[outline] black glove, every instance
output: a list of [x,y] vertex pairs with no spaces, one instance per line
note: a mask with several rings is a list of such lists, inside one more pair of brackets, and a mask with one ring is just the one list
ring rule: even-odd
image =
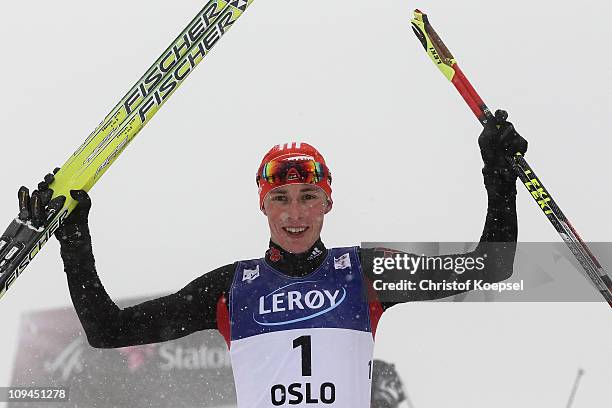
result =
[[91,200],[87,192],[83,190],[70,190],[71,197],[79,203],[69,215],[60,227],[56,230],[55,235],[62,246],[67,244],[73,246],[76,244],[83,242],[90,242],[91,238],[88,223],[88,217],[91,206]]
[[483,174],[486,182],[488,177],[491,183],[514,183],[517,177],[510,164],[506,159],[507,156],[511,157],[518,152],[524,154],[527,150],[528,143],[524,138],[517,133],[512,123],[507,121],[508,115],[506,111],[500,110],[495,111],[495,119],[490,121],[484,128],[479,137],[478,141],[482,158],[484,163]]
[[28,223],[35,228],[41,228],[46,227],[55,214],[63,207],[65,200],[65,196],[59,196],[51,200],[53,192],[48,186],[54,181],[54,175],[60,168],[56,168],[53,173],[50,173],[45,176],[43,181],[38,184],[38,189],[33,191],[31,197],[27,187],[23,186],[18,191],[19,212],[18,219],[24,223]]
[[[48,187],[54,180],[54,175],[60,170],[57,167],[53,172],[46,175],[43,181],[38,184],[38,189],[33,191],[31,197],[28,189],[24,185],[20,188],[18,193],[19,207],[19,213],[18,218],[23,222],[30,222],[33,227],[40,228],[47,226],[47,223],[53,218],[54,214],[61,210],[65,202],[65,196],[59,196],[51,199],[54,191]],[[60,241],[60,244],[77,242],[90,239],[88,223],[88,216],[91,205],[91,201],[87,193],[82,190],[71,190],[70,193],[72,198],[76,200],[79,204],[65,220],[55,233],[56,238]]]

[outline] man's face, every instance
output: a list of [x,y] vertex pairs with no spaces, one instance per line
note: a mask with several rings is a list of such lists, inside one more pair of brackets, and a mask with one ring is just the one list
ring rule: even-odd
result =
[[267,195],[264,201],[264,213],[268,219],[272,241],[287,251],[296,254],[305,252],[318,240],[323,224],[324,216],[331,208],[325,193],[321,188],[307,184],[290,184],[272,189]]

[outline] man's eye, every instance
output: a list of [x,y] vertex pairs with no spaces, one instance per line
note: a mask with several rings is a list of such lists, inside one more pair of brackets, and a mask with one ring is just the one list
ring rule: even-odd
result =
[[306,200],[310,200],[319,198],[315,195],[311,194],[306,194],[302,197]]
[[279,195],[278,196],[274,196],[271,198],[273,202],[274,201],[285,201],[288,199],[285,196]]

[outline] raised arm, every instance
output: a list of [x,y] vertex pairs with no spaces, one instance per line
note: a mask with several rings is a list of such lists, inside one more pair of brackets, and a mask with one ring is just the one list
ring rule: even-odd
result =
[[[441,264],[432,260],[433,268],[420,268],[410,271],[393,271],[399,277],[415,283],[415,290],[393,292],[394,301],[387,300],[381,303],[386,308],[398,303],[420,300],[433,300],[458,294],[466,291],[459,289],[445,289],[436,287],[431,289],[419,289],[419,283],[424,280],[439,283],[465,282],[479,280],[490,283],[502,281],[509,278],[512,272],[518,232],[516,206],[516,174],[505,159],[506,154],[525,153],[527,149],[527,142],[515,130],[512,124],[503,118],[497,123],[489,124],[481,133],[478,140],[484,166],[482,172],[488,199],[488,204],[484,227],[479,244],[475,250],[469,253],[444,255],[432,258],[454,259],[483,257],[484,268],[468,270],[459,273],[444,268],[436,267]],[[389,256],[396,256],[393,252],[383,249],[361,249],[361,256],[365,274],[371,282],[383,278],[373,272],[374,259]],[[508,115],[495,115],[501,119]],[[419,255],[409,254],[411,258]]]

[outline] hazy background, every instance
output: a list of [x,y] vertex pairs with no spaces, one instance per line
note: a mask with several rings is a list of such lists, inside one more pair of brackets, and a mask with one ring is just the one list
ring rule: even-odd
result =
[[[471,1],[257,0],[94,188],[91,226],[99,274],[113,299],[173,292],[204,272],[238,259],[262,256],[269,236],[265,217],[258,211],[255,172],[263,154],[274,144],[294,140],[311,142],[323,152],[334,176],[334,209],[327,218],[322,238],[328,246],[353,245],[363,241],[468,241],[480,238],[487,200],[480,175],[481,161],[476,141],[480,126],[458,94],[432,64],[409,27],[414,7],[429,13],[430,20],[490,108],[506,108],[520,133],[530,142],[527,158],[585,240],[611,241],[610,118],[612,111],[612,58],[609,52],[611,5],[602,1],[563,2]],[[205,1],[112,0],[92,2],[34,0],[0,5],[1,76],[0,121],[0,214],[6,225],[16,213],[16,191],[22,183],[33,187],[49,169],[62,164],[201,7]],[[399,306],[387,312],[379,327],[376,356],[395,362],[416,407],[559,407],[565,404],[578,366],[586,370],[574,407],[602,406],[612,382],[612,319],[608,305],[600,304],[415,304]],[[0,302],[1,333],[0,386],[9,385],[17,342],[20,313],[70,304],[56,241],[51,242]],[[555,231],[519,185],[519,236],[522,241],[559,240]]]

